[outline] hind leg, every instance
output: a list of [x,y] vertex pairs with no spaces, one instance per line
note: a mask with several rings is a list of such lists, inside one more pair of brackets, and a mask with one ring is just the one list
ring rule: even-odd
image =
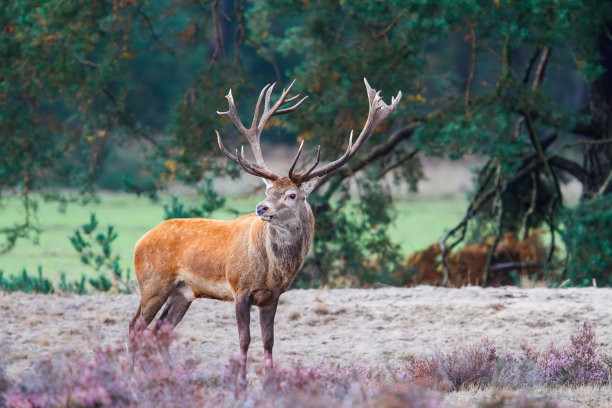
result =
[[170,324],[173,328],[181,321],[191,304],[194,298],[192,290],[183,282],[179,281],[171,292],[166,303],[166,305],[156,324],[155,329],[159,329],[163,324]]
[[141,286],[141,299],[140,304],[136,313],[131,320],[129,328],[129,335],[130,339],[128,345],[128,351],[131,355],[131,369],[134,370],[139,350],[139,335],[151,322],[157,313],[166,302],[174,287],[173,282],[162,282],[158,281],[154,282],[149,282],[145,281]]
[[175,286],[171,283],[153,284],[152,283],[148,285],[141,285],[141,299],[139,307],[136,313],[130,322],[129,331],[131,335],[143,330],[151,323],[157,313],[166,302]]
[[[192,302],[193,298],[193,293],[190,288],[186,286],[183,282],[179,282],[168,298],[166,305],[155,325],[153,329],[154,332],[159,330],[163,326],[168,324],[172,330],[181,321]],[[173,365],[169,347],[165,348],[165,354],[166,362],[169,367]]]

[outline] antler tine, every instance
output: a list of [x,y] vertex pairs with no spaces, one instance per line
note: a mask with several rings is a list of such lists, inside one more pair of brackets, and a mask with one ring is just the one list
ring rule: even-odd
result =
[[364,142],[369,138],[380,122],[376,123],[376,127],[373,126],[375,121],[376,116],[379,111],[382,107],[379,103],[383,103],[380,95],[380,91],[377,92],[371,88],[368,91],[368,95],[373,94],[370,104],[368,115],[366,122],[355,143],[355,149],[351,156],[352,157],[359,149]]
[[[241,148],[241,156],[236,149],[236,155],[229,153],[223,144],[217,131],[217,140],[220,148],[224,155],[241,166],[246,171],[250,174],[272,180],[276,180],[280,177],[266,167],[261,150],[260,141],[260,137],[268,120],[273,116],[289,113],[297,109],[308,97],[304,97],[292,106],[279,110],[280,107],[287,103],[294,101],[300,96],[299,94],[290,98],[287,97],[295,83],[295,79],[287,89],[283,89],[281,95],[274,105],[270,108],[270,101],[275,85],[276,84],[268,84],[261,90],[256,105],[250,129],[245,128],[240,119],[232,96],[231,89],[226,97],[230,108],[225,112],[217,112],[219,115],[228,116],[237,128],[248,140],[255,158],[256,164],[249,163],[244,154],[244,147]],[[304,144],[302,144],[291,167],[290,174],[292,174],[301,153]],[[260,112],[262,101],[264,105],[263,113],[260,118]]]
[[293,171],[298,160],[301,154],[304,144],[304,140],[302,140],[300,144],[299,148],[297,152],[289,169],[288,174],[288,176],[291,180],[293,177]]
[[[260,107],[262,99],[267,90],[270,86],[270,84],[267,84],[261,91],[256,105],[253,119],[250,130],[252,132],[257,128],[257,124],[259,117]],[[271,86],[274,87],[274,84]]]
[[[309,96],[304,96],[301,100],[291,107],[282,109],[275,112],[274,115],[277,116],[292,112],[298,108],[308,97]],[[295,99],[299,96],[299,94],[294,97],[290,98],[290,100],[286,100],[285,103],[289,102]]]
[[373,99],[377,93],[375,89],[371,88],[366,78],[364,76],[364,83],[366,87],[368,98],[369,104],[371,105],[373,101]]
[[336,170],[342,166],[352,158],[360,148],[370,137],[379,124],[389,116],[396,108],[403,94],[399,91],[396,97],[392,97],[391,105],[387,105],[382,99],[380,95],[380,91],[377,91],[371,87],[365,78],[364,78],[369,104],[368,116],[366,122],[354,145],[352,142],[353,132],[352,130],[349,140],[349,144],[344,154],[338,159],[330,163],[315,171],[311,169],[307,172],[295,175],[296,181],[303,182],[313,178],[322,176]]
[[279,178],[279,176],[269,170],[264,166],[259,165],[250,163],[246,158],[244,151],[244,146],[241,146],[241,154],[239,155],[236,149],[236,157],[240,165],[247,173],[267,179],[271,180],[275,180]]
[[268,90],[265,95],[264,113],[263,113],[262,117],[262,121],[265,125],[265,123],[264,119],[265,117],[267,122],[267,117],[265,116],[269,115],[270,107],[270,102],[271,94],[273,90],[276,83],[273,83]]
[[395,110],[400,100],[403,92],[399,91],[396,97],[392,97],[391,105],[387,105],[383,100],[381,96],[381,91],[377,91],[371,87],[364,77],[364,82],[366,87],[370,104],[367,120],[354,145],[354,147],[350,157],[353,157],[360,148],[370,137],[379,125],[383,121]]
[[300,183],[308,180],[313,178],[322,176],[344,165],[350,158],[353,145],[352,143],[353,135],[353,131],[351,131],[347,148],[345,152],[341,157],[336,160],[313,172],[314,169],[318,163],[320,156],[320,146],[317,154],[317,158],[314,165],[307,171],[303,173],[295,175],[294,179]]
[[228,111],[224,112],[217,111],[217,114],[224,116],[228,116],[230,119],[242,134],[246,134],[248,132],[242,123],[239,117],[233,98],[231,88],[225,98],[228,100],[229,107]]
[[223,154],[231,160],[238,164],[239,164],[239,159],[238,161],[237,155],[235,156],[228,151],[226,149],[223,143],[222,142],[219,132],[215,130],[219,147]]
[[316,158],[314,162],[305,172],[299,173],[293,173],[293,171],[300,155],[305,141],[302,140],[298,151],[293,161],[289,170],[288,177],[295,182],[299,184],[302,180],[306,180],[306,178],[316,167],[319,163],[320,157],[320,145],[318,145]]
[[286,99],[285,99],[284,103],[288,103],[293,101],[299,97],[301,95],[299,94],[296,95],[290,98]]
[[[250,163],[245,163],[238,153],[238,149],[236,149],[235,152],[235,157],[237,158],[237,162],[241,167],[244,170],[248,173],[255,176],[260,176]],[[242,146],[241,149],[243,149]]]
[[221,140],[221,135],[215,129],[215,133],[217,134],[217,142],[219,145],[219,147],[225,156],[232,161],[238,164],[248,173],[255,176],[266,178],[272,180],[274,180],[279,176],[273,175],[276,178],[271,178],[269,174],[256,168],[250,163],[246,159],[244,155],[244,146],[241,146],[242,160],[240,159],[240,155],[238,155],[238,149],[236,149],[236,156],[227,151],[224,144]]
[[317,154],[316,158],[314,162],[309,169],[304,172],[302,177],[307,177],[316,167],[319,163],[320,157],[320,144],[317,149]]
[[288,93],[290,92],[296,81],[295,78],[287,89],[283,89],[280,97],[272,107],[270,107],[270,98],[272,89],[275,84],[273,84],[266,94],[264,112],[262,116],[261,120],[258,126],[258,131],[261,132],[265,126],[266,122],[273,116],[280,115],[291,112],[301,105],[306,98],[306,97],[301,101],[297,103],[292,107],[284,109],[278,111],[279,108],[286,103],[294,100],[297,96],[293,97],[288,100],[286,100]]

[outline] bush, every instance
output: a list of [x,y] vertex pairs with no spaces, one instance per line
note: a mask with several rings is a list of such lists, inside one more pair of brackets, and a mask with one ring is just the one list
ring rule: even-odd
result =
[[599,286],[612,285],[612,212],[612,195],[606,195],[595,198],[591,201],[584,201],[574,208],[564,211],[562,215],[562,222],[565,229],[561,232],[568,254],[568,260],[566,272],[561,279],[569,279],[573,285],[582,286],[590,286],[594,279]]
[[403,258],[398,244],[392,241],[389,235],[389,227],[395,214],[390,189],[369,179],[358,180],[358,187],[361,203],[357,206],[351,204],[351,196],[348,183],[339,188],[337,198],[332,199],[318,193],[313,194],[308,198],[316,218],[314,239],[311,250],[301,271],[296,278],[294,286],[300,288],[325,286],[336,287],[371,287],[381,284],[396,285],[400,282],[395,277],[396,271],[402,268]]
[[588,321],[585,321],[580,330],[571,335],[571,345],[565,348],[558,348],[551,344],[549,348],[538,358],[540,367],[544,374],[545,380],[549,383],[557,385],[567,385],[578,386],[594,384],[597,385],[609,383],[609,377],[610,369],[599,354],[594,330]]
[[210,218],[214,212],[224,207],[226,203],[226,199],[218,194],[214,188],[211,179],[206,179],[205,184],[198,188],[198,194],[202,201],[198,207],[186,208],[185,204],[176,196],[171,196],[171,203],[163,205],[164,213],[164,219],[183,218],[192,218],[196,217],[205,218]]
[[11,383],[6,375],[2,358],[0,358],[0,406],[5,406],[5,401],[4,397],[7,392],[11,386]]
[[[524,355],[518,358],[509,355],[498,359],[494,345],[486,339],[474,345],[445,353],[436,353],[432,358],[412,361],[403,367],[390,368],[360,364],[308,366],[295,362],[264,371],[260,364],[251,362],[248,367],[255,370],[255,380],[245,388],[237,381],[242,365],[238,359],[232,359],[225,365],[209,366],[206,362],[185,358],[186,344],[176,347],[176,363],[168,358],[169,347],[176,339],[171,325],[163,325],[130,338],[128,355],[123,347],[94,347],[89,356],[73,351],[68,351],[37,362],[17,381],[8,380],[0,367],[0,403],[10,408],[23,407],[91,406],[100,407],[159,407],[192,406],[205,407],[232,406],[266,407],[289,406],[294,408],[328,406],[375,407],[418,407],[437,408],[445,406],[441,401],[443,394],[430,388],[459,389],[465,387],[492,384],[513,388],[550,384],[557,385],[601,385],[609,382],[607,369],[595,346],[594,331],[586,321],[580,331],[571,336],[572,345],[565,349],[551,349],[541,353],[523,344]],[[478,407],[554,408],[559,404],[547,398],[533,399],[510,392],[480,401]],[[568,366],[557,362],[572,360]]]
[[433,361],[438,373],[442,374],[448,382],[453,390],[472,385],[481,387],[489,384],[493,377],[496,367],[496,351],[495,346],[486,338],[474,345],[447,353],[437,353],[434,357]]
[[41,293],[46,294],[54,292],[54,287],[50,280],[43,278],[42,267],[38,266],[38,275],[30,275],[25,268],[22,270],[21,274],[13,275],[6,278],[4,276],[4,272],[0,270],[0,290],[8,292],[20,291],[28,293]]
[[432,358],[416,359],[409,362],[406,367],[403,375],[418,385],[448,390],[456,390],[468,386],[484,386],[490,384],[496,371],[496,350],[493,344],[486,338],[471,346],[448,352],[436,352]]
[[[118,236],[112,225],[107,226],[107,233],[97,232],[98,222],[96,215],[92,212],[89,223],[84,224],[70,237],[70,241],[77,252],[82,263],[89,266],[99,273],[98,277],[89,279],[89,283],[96,289],[100,291],[109,291],[111,288],[119,292],[126,293],[131,293],[132,291],[129,281],[130,273],[129,269],[124,270],[120,265],[120,256],[112,251],[112,243]],[[84,289],[82,281],[80,285],[77,281],[74,285],[75,290],[79,291]],[[70,290],[70,286],[64,283],[64,286]]]
[[61,273],[61,278],[60,282],[58,286],[59,290],[63,292],[69,292],[81,295],[86,294],[87,290],[85,286],[86,282],[86,279],[84,275],[82,275],[80,280],[76,280],[72,282],[67,282],[65,273]]
[[559,408],[563,406],[555,401],[545,397],[535,398],[529,398],[523,394],[520,395],[515,397],[502,396],[496,397],[489,401],[485,401],[479,405],[482,408],[502,408],[506,407],[519,408]]
[[406,406],[435,408],[442,407],[439,395],[406,382],[388,383],[389,371],[383,368],[362,365],[328,366],[324,363],[310,367],[297,363],[278,366],[263,374],[261,366],[251,363],[262,383],[249,385],[246,389],[235,385],[241,366],[234,358],[226,365],[209,367],[203,362],[186,359],[181,354],[176,364],[166,358],[169,346],[175,339],[171,326],[162,326],[155,330],[146,330],[130,340],[129,346],[132,358],[128,356],[123,347],[95,347],[90,358],[73,351],[63,353],[36,363],[20,380],[7,386],[4,394],[6,407],[54,407],[58,406],[109,407],[164,407],[187,406],[209,407],[230,406],[274,407],[278,406],[307,407],[331,406],[384,407]]
[[544,376],[542,371],[536,361],[525,355],[517,357],[511,354],[506,355],[498,360],[498,371],[494,380],[494,384],[514,389],[523,388],[531,388],[544,382]]

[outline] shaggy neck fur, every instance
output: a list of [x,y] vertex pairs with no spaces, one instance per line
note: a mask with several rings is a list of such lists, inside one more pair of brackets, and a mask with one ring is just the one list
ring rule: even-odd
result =
[[268,239],[266,247],[269,257],[271,269],[276,276],[282,275],[282,279],[287,286],[292,282],[295,276],[302,265],[311,245],[314,226],[314,218],[309,205],[306,202],[296,218],[291,219],[282,226],[268,223],[266,226]]

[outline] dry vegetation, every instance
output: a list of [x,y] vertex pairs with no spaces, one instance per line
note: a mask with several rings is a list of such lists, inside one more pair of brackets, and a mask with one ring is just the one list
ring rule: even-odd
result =
[[[268,377],[259,372],[263,355],[255,310],[252,316],[252,340],[248,393],[235,394],[231,380],[233,365],[227,361],[238,349],[237,331],[231,303],[202,300],[196,301],[176,331],[178,338],[170,348],[177,367],[169,372],[155,357],[157,353],[145,348],[144,355],[151,366],[147,375],[162,376],[164,384],[180,383],[182,393],[195,392],[190,398],[207,398],[226,405],[270,404],[262,387],[280,387],[272,393],[277,403],[288,403],[290,394],[298,406],[313,406],[314,402],[368,406],[441,406],[460,407],[505,401],[501,406],[546,406],[551,397],[569,406],[610,406],[612,391],[609,385],[564,385],[543,373],[546,366],[525,362],[526,350],[541,356],[539,361],[550,361],[551,350],[563,351],[570,343],[570,335],[580,329],[585,320],[590,321],[596,331],[599,356],[611,351],[612,327],[612,289],[478,288],[447,289],[423,286],[414,288],[323,290],[294,290],[283,295],[277,316],[275,356],[280,368]],[[51,296],[17,294],[0,294],[2,359],[9,382],[33,390],[43,374],[58,376],[57,371],[88,371],[93,382],[125,375],[127,324],[137,305],[138,296]],[[129,387],[99,386],[119,390],[128,402],[136,394],[132,388],[152,380],[144,375],[132,377]],[[412,382],[426,386],[428,391],[415,387]],[[175,394],[164,388],[165,398]],[[41,363],[55,355],[52,363]],[[522,394],[532,398],[521,402]],[[365,389],[361,395],[354,387]],[[504,370],[497,367],[505,360]],[[549,349],[552,341],[557,349]]]
[[[439,243],[435,243],[423,250],[415,252],[407,259],[405,271],[401,271],[397,277],[402,284],[442,284],[444,276],[443,272],[445,265],[448,271],[448,282],[455,287],[460,287],[466,285],[478,285],[483,283],[487,262],[493,247],[494,238],[490,237],[485,241],[466,246],[456,251],[446,254],[446,265],[441,264],[442,251]],[[487,284],[492,286],[511,285],[516,283],[510,272],[518,270],[517,277],[522,278],[536,277],[541,278],[542,266],[546,263],[547,249],[541,240],[541,230],[535,230],[532,234],[519,241],[513,233],[506,233],[496,246],[490,260],[490,270],[487,278]]]

